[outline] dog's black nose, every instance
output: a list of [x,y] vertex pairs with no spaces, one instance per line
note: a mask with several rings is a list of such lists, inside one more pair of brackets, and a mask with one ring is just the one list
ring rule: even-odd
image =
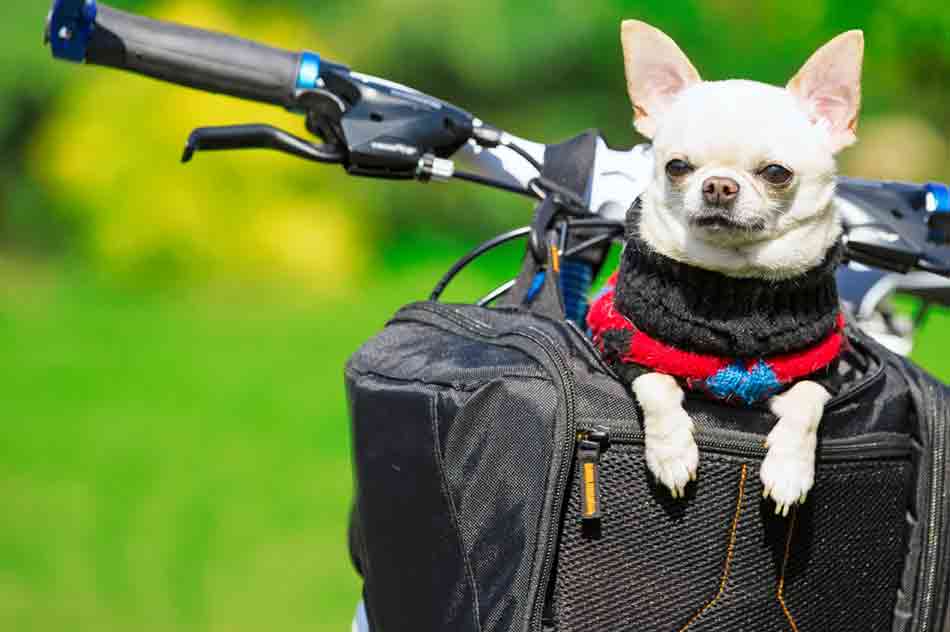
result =
[[727,206],[731,204],[738,195],[740,188],[739,184],[732,178],[722,177],[709,177],[704,181],[702,190],[704,199],[706,203],[712,206]]

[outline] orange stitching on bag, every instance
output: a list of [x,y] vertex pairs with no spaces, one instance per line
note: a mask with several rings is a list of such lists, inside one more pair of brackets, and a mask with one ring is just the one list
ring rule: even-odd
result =
[[741,514],[744,497],[744,490],[747,477],[747,464],[741,465],[741,474],[736,509],[732,522],[730,532],[729,543],[727,549],[727,554],[717,594],[696,613],[678,632],[683,632],[699,619],[703,614],[717,602],[724,593],[730,572],[732,562],[734,555],[736,536],[739,518]]
[[796,507],[793,507],[788,526],[788,534],[786,539],[786,543],[781,576],[777,588],[777,597],[783,611],[791,626],[793,632],[799,632],[797,625],[784,599],[784,588],[786,568],[790,555],[790,549],[796,523],[797,512]]

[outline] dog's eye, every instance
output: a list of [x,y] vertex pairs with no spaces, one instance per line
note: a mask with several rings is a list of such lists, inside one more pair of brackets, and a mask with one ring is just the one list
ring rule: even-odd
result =
[[685,176],[693,170],[692,165],[681,159],[673,159],[666,164],[666,171],[669,177],[674,178]]
[[770,164],[759,170],[759,175],[769,183],[775,185],[784,185],[789,183],[793,177],[793,173],[783,166],[776,164]]

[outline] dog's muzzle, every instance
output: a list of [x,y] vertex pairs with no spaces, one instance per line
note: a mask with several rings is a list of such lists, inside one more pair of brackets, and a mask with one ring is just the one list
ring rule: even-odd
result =
[[705,208],[698,214],[690,218],[690,223],[694,226],[713,233],[734,232],[751,233],[760,232],[766,229],[766,222],[761,218],[739,218],[729,211],[719,208]]

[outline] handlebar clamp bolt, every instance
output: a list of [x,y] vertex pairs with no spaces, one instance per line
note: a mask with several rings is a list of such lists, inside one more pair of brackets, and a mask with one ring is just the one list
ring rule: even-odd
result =
[[427,182],[431,180],[440,181],[446,181],[452,178],[454,174],[454,162],[451,160],[439,158],[431,154],[426,154],[418,161],[416,176],[420,181]]

